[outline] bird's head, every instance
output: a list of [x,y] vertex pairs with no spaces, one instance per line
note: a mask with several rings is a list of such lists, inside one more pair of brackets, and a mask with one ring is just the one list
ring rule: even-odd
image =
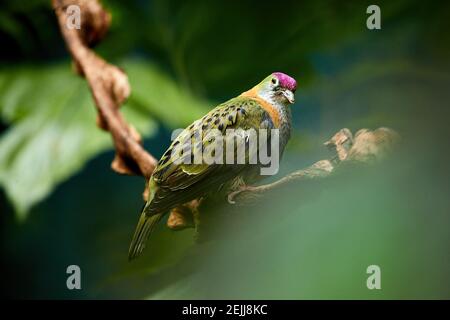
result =
[[283,73],[279,72],[274,72],[257,85],[252,89],[252,93],[265,100],[272,103],[278,103],[283,105],[287,105],[295,103],[294,95],[297,85],[296,80],[289,76]]

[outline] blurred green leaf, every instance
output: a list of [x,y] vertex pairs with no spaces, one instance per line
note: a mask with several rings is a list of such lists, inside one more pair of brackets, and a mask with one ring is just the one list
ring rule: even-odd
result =
[[[28,66],[6,70],[0,74],[0,118],[10,126],[0,139],[0,182],[21,219],[25,218],[31,206],[44,198],[60,183],[81,169],[89,159],[112,146],[110,136],[97,128],[95,124],[95,110],[90,93],[84,80],[74,75],[67,64],[37,67]],[[156,124],[152,119],[153,115],[170,126],[185,124],[202,113],[203,104],[181,89],[167,76],[152,65],[144,62],[134,62],[130,60],[125,63],[125,68],[130,71],[130,78],[133,86],[133,95],[123,108],[124,115],[146,138],[155,132]]]
[[200,100],[192,95],[188,90],[181,87],[174,82],[166,73],[161,70],[154,64],[138,60],[126,60],[121,65],[128,74],[132,90],[130,101],[145,108],[152,116],[171,127],[184,126],[203,115],[207,110],[211,108],[211,104]]

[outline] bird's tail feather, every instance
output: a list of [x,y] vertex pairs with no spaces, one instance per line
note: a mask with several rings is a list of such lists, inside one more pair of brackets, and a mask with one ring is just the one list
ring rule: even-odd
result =
[[136,258],[141,254],[145,247],[145,243],[157,224],[161,219],[163,217],[163,213],[158,213],[150,215],[147,214],[147,205],[142,212],[134,234],[132,241],[130,245],[128,257],[129,261],[130,261]]

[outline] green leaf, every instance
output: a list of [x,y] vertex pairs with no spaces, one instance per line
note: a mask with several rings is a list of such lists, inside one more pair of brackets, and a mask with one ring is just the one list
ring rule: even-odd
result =
[[[74,75],[68,64],[55,66],[35,67],[25,67],[7,70],[0,74],[0,117],[10,126],[0,138],[0,183],[5,190],[7,196],[13,204],[20,219],[24,219],[31,206],[43,199],[60,183],[81,169],[89,159],[112,146],[110,135],[96,128],[95,121],[96,113],[90,93],[84,80]],[[155,132],[156,124],[145,111],[130,102],[123,106],[124,115],[145,137]]]
[[[23,66],[3,70],[0,74],[0,118],[10,126],[0,138],[0,184],[4,188],[20,219],[24,219],[31,207],[52,192],[57,185],[81,169],[89,159],[113,146],[110,136],[96,127],[95,122],[96,111],[90,93],[84,80],[74,75],[68,63],[51,66]],[[202,115],[207,109],[208,105],[177,85],[171,78],[153,64],[141,61],[126,60],[123,65],[128,73],[132,87],[132,96],[122,108],[125,117],[145,138],[155,133],[156,123],[152,118],[156,118],[168,126],[183,126]]]
[[192,95],[189,91],[181,87],[169,77],[166,73],[161,70],[154,64],[138,60],[126,60],[120,65],[124,68],[128,75],[132,89],[130,100],[146,109],[154,117],[171,127],[185,126],[194,120],[201,117],[212,105],[206,101],[200,100]]

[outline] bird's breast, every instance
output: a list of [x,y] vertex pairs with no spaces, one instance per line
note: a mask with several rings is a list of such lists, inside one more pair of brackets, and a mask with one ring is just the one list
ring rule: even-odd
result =
[[269,115],[276,128],[280,128],[282,117],[282,116],[278,107],[273,104],[259,97],[254,90],[254,89],[248,91],[241,94],[241,96],[249,98],[257,102]]

